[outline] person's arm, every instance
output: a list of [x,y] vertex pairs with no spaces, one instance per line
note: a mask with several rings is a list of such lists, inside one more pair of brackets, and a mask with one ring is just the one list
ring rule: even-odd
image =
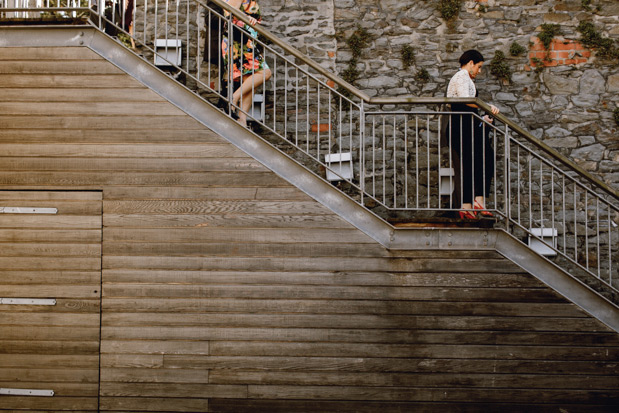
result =
[[[243,0],[223,0],[225,1],[231,6],[236,9],[239,9],[243,2]],[[249,19],[249,21],[251,26],[253,26],[257,23],[257,19],[248,15],[245,16]]]

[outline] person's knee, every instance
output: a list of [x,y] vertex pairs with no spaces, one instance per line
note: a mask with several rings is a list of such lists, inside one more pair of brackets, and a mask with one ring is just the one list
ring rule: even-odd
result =
[[265,83],[267,81],[271,78],[272,74],[271,70],[267,68],[267,69],[264,70],[264,79]]

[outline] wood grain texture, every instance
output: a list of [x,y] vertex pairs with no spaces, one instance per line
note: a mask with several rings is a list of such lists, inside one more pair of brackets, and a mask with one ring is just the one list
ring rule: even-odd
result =
[[608,412],[619,400],[619,336],[496,252],[440,250],[389,251],[149,89],[86,48],[0,48],[0,205],[58,207],[58,217],[0,215],[0,297],[56,297],[54,308],[0,305],[0,387],[15,382],[59,390],[53,399],[0,398],[0,410],[138,412],[480,412]]
[[8,191],[0,190],[0,206],[57,208],[56,214],[0,214],[0,298],[53,298],[57,300],[56,305],[49,306],[0,304],[0,387],[54,390],[54,397],[1,396],[0,409],[35,409],[96,411],[99,392],[100,303],[101,270],[102,192],[70,192]]

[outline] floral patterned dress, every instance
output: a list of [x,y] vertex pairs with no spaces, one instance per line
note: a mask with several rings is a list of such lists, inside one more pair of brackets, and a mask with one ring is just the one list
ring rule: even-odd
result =
[[[232,28],[233,33],[232,38],[232,80],[239,80],[241,76],[268,69],[268,66],[258,46],[255,41],[258,35],[254,28],[232,16],[232,24],[237,27]],[[239,9],[247,15],[256,19],[259,24],[261,21],[261,13],[257,1],[244,0]],[[230,55],[229,48],[229,33],[227,37],[223,37],[221,46],[224,63],[228,66],[228,59]],[[229,16],[228,11],[224,15]]]

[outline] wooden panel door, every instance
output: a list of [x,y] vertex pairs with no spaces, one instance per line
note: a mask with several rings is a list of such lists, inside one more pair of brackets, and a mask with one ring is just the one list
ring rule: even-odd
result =
[[98,411],[101,279],[102,197],[101,192],[38,191],[0,191],[0,411],[17,409]]

